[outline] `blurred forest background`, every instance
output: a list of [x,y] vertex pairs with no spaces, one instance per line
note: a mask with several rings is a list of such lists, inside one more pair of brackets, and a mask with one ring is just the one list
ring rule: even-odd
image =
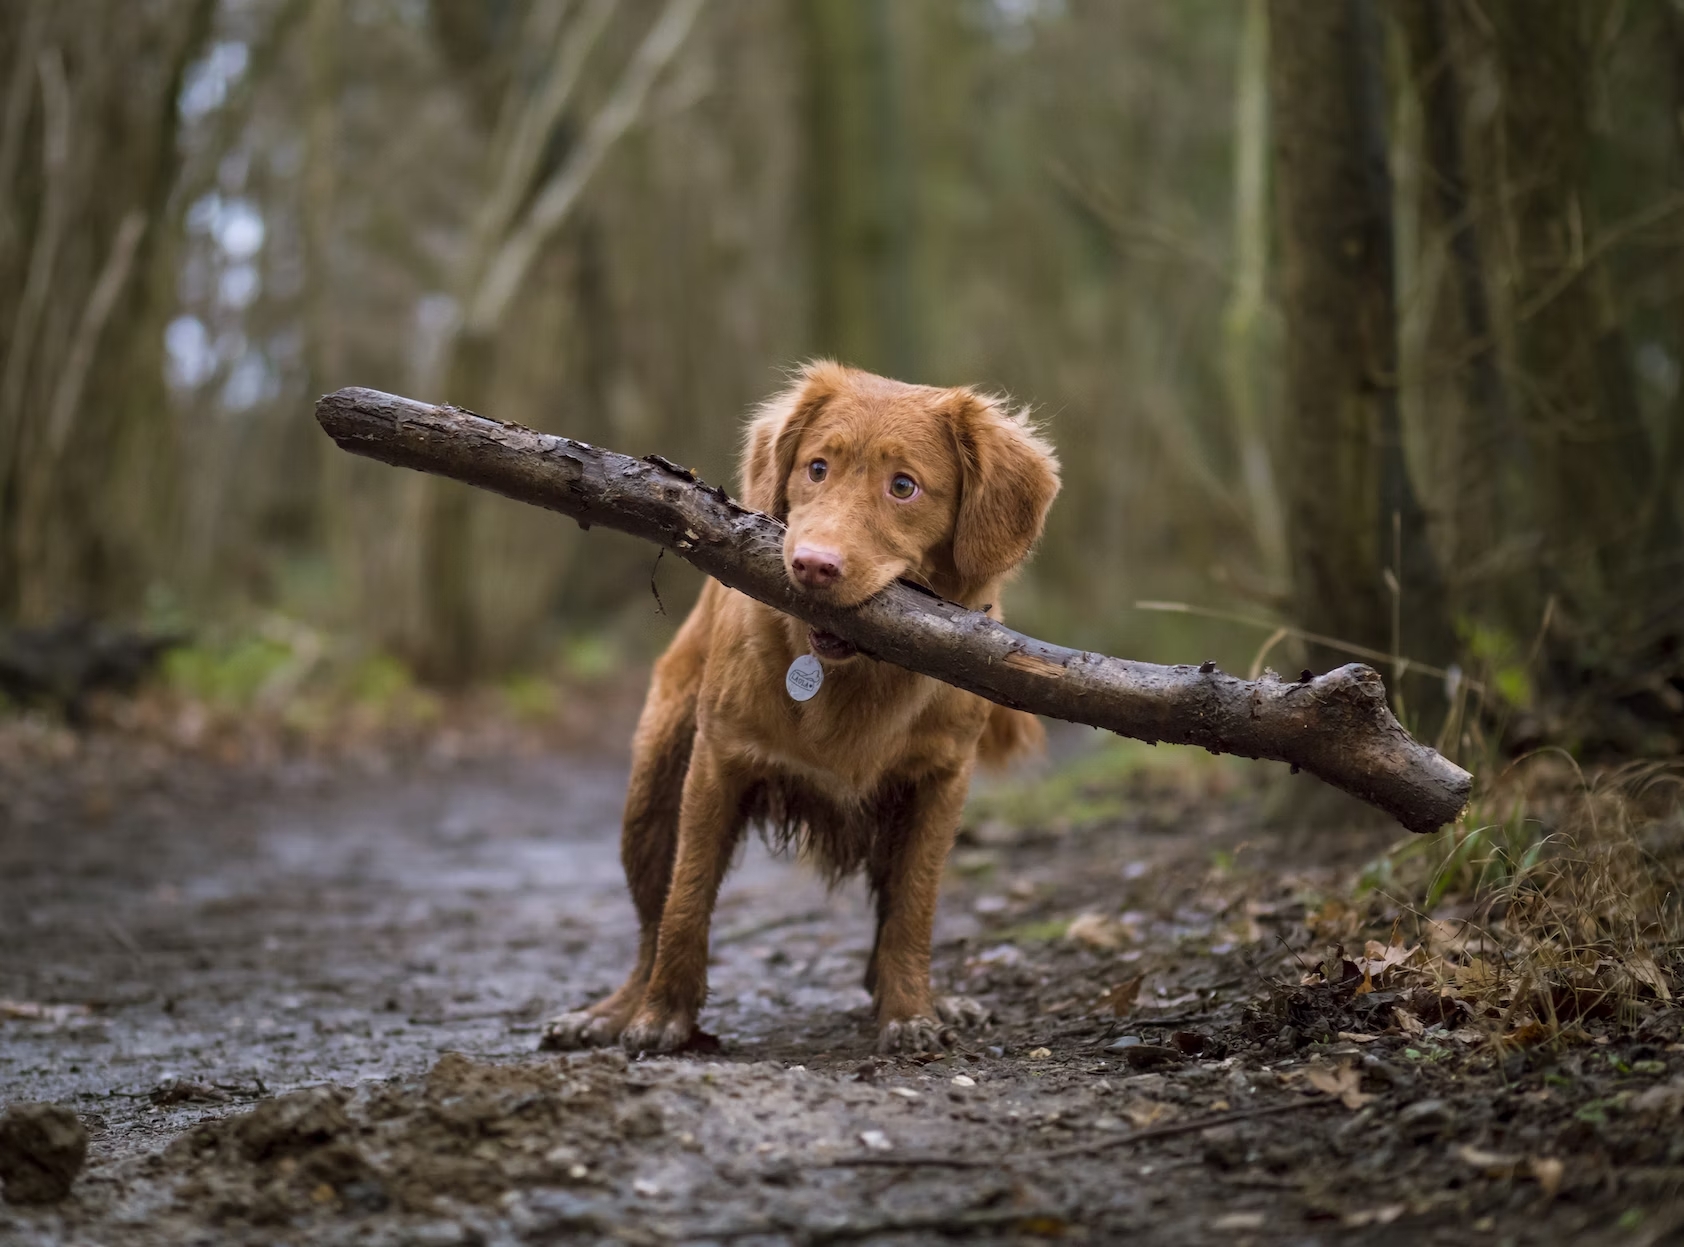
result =
[[337,671],[448,683],[644,657],[666,637],[697,579],[670,559],[658,571],[669,618],[655,612],[649,549],[485,494],[341,455],[314,425],[312,399],[344,384],[381,387],[731,477],[741,414],[801,359],[823,353],[912,381],[996,387],[1034,404],[1064,459],[1066,485],[1041,552],[1010,600],[1012,622],[1048,639],[1156,660],[1321,668],[1361,653],[1383,667],[1409,721],[1455,748],[1482,722],[1510,740],[1664,756],[1684,746],[1684,5],[1664,0],[7,0],[0,16],[0,623],[27,630],[78,618],[192,633],[176,674],[246,665],[262,680]]

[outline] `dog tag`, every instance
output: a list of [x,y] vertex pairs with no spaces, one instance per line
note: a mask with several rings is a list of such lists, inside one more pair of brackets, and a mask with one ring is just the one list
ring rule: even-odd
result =
[[799,656],[792,662],[786,673],[786,689],[790,697],[799,702],[804,702],[816,695],[824,679],[822,664],[813,654],[807,653]]

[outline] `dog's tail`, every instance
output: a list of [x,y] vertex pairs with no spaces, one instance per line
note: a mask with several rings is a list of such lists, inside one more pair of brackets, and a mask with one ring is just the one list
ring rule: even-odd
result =
[[1039,752],[1045,748],[1045,732],[1038,719],[1029,713],[993,704],[978,746],[978,756],[984,766],[994,769],[1002,768],[1018,757]]

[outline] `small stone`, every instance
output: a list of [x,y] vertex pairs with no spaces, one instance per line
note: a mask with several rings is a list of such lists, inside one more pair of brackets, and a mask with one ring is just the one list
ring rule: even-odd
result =
[[1125,1063],[1136,1070],[1147,1070],[1180,1063],[1184,1059],[1181,1053],[1175,1048],[1163,1045],[1138,1044],[1123,1050]]
[[952,1077],[951,1082],[954,1086],[965,1088],[971,1088],[977,1085],[974,1079],[967,1075],[963,1074],[957,1074]]
[[1029,1060],[1044,1060],[1050,1058],[1052,1054],[1051,1050],[1043,1046],[1032,1049],[1027,1055]]
[[12,1105],[0,1119],[0,1175],[6,1201],[17,1204],[53,1203],[65,1198],[85,1162],[88,1142],[87,1131],[75,1113],[67,1107],[46,1103],[20,1103]]
[[879,1130],[865,1130],[859,1135],[860,1141],[868,1150],[879,1151],[885,1151],[892,1150],[893,1145],[885,1134]]
[[1123,1035],[1112,1042],[1105,1050],[1113,1052],[1120,1052],[1143,1043],[1142,1037],[1134,1035]]
[[662,1133],[664,1128],[663,1116],[658,1106],[647,1102],[632,1105],[619,1115],[618,1124],[622,1137],[629,1139],[645,1139],[654,1137]]
[[1397,1114],[1397,1124],[1407,1135],[1417,1138],[1429,1137],[1443,1132],[1452,1124],[1453,1114],[1449,1105],[1441,1099],[1428,1099],[1409,1104]]

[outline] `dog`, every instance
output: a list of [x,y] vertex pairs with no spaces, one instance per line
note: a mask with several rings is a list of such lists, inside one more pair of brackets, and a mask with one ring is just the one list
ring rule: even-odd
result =
[[[937,895],[976,761],[997,766],[1044,743],[1037,720],[941,682],[861,655],[850,644],[710,580],[655,669],[635,734],[621,856],[641,927],[636,965],[623,985],[603,1001],[548,1022],[541,1045],[561,1049],[619,1043],[632,1052],[671,1052],[691,1043],[707,992],[709,930],[717,893],[745,828],[758,823],[776,848],[795,845],[833,881],[863,871],[875,901],[877,934],[864,979],[874,1005],[880,1051],[936,1051],[955,1040],[954,1026],[986,1021],[985,1011],[960,997],[932,998],[930,960]],[[1000,589],[1034,547],[1060,483],[1056,455],[1022,415],[982,392],[907,384],[820,360],[752,414],[741,458],[741,498],[787,525],[782,561],[799,591],[836,605],[857,605],[901,577],[1000,619]],[[792,664],[810,654],[823,681],[807,700],[795,700]]]

